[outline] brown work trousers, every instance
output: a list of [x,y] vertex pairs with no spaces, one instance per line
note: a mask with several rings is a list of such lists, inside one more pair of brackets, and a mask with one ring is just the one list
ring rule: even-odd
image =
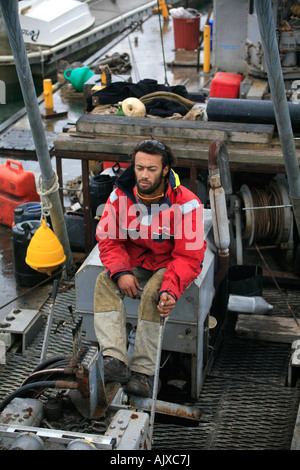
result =
[[[103,271],[97,278],[95,286],[94,303],[94,324],[96,336],[99,343],[102,347],[104,356],[112,356],[128,364],[127,355],[126,313],[122,295],[116,283]],[[153,274],[151,271],[141,268],[133,268],[133,271],[139,282],[147,281],[142,293],[140,302],[138,313],[138,320],[135,339],[134,352],[130,366],[130,370],[154,376],[159,332],[159,326],[160,314],[157,308],[158,296],[166,268],[161,268]]]

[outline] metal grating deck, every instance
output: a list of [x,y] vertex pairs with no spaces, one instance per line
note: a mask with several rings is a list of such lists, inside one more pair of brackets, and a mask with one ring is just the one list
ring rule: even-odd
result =
[[291,349],[289,344],[255,341],[236,337],[234,332],[235,314],[229,313],[229,325],[226,329],[223,341],[210,371],[206,379],[199,399],[197,403],[202,411],[202,416],[198,427],[180,427],[172,425],[157,424],[154,430],[154,443],[153,448],[158,450],[172,448],[176,442],[176,449],[189,450],[290,450],[300,399],[300,388],[286,387],[286,381]]
[[[300,389],[286,387],[287,368],[291,352],[288,344],[253,341],[236,337],[234,333],[234,315],[224,335],[224,339],[213,365],[205,381],[199,401],[192,406],[199,406],[203,413],[199,425],[193,426],[156,422],[153,436],[154,440],[153,449],[158,450],[260,450],[290,450],[300,399]],[[0,367],[0,401],[13,390],[19,387],[26,376],[30,374],[39,361],[44,334],[43,328],[24,354],[10,353],[7,358],[7,364]],[[54,307],[54,316],[48,351],[51,356],[72,351],[71,317],[67,305],[75,305],[75,290],[72,286],[64,292],[58,293]],[[54,335],[54,331],[60,320],[67,320],[66,324],[60,327]],[[42,309],[43,313],[48,314],[49,302],[46,302]]]
[[226,378],[209,377],[206,381],[199,402],[199,406],[203,413],[199,427],[183,427],[171,425],[157,424],[154,430],[154,449],[205,450],[289,450],[290,448],[299,401],[299,390],[260,384],[250,383]]
[[246,340],[241,341],[237,338],[230,338],[225,340],[221,347],[220,352],[204,384],[198,403],[203,413],[198,427],[182,427],[171,425],[157,424],[154,431],[154,449],[172,449],[176,444],[176,449],[193,450],[290,450],[298,409],[300,396],[300,389],[286,387],[285,383],[289,353],[289,347],[283,344],[257,343]]

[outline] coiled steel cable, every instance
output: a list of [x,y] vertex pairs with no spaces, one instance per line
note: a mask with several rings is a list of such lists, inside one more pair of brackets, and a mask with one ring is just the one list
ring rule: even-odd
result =
[[280,236],[284,213],[284,208],[279,206],[283,204],[279,193],[273,187],[269,186],[264,189],[249,188],[251,193],[254,207],[253,211],[254,225],[254,232],[253,241],[276,240]]

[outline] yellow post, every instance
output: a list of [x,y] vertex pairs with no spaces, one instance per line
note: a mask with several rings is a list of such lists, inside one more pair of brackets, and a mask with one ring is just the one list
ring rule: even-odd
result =
[[211,29],[210,25],[205,25],[204,28],[204,55],[203,72],[205,73],[209,73],[210,69],[210,39]]
[[55,88],[55,87],[52,83],[51,79],[44,79],[43,82],[43,92],[41,96],[44,97],[45,101],[45,106],[46,110],[49,109],[53,109],[53,92]]
[[159,8],[161,12],[164,19],[164,20],[168,20],[169,18],[169,13],[168,8],[165,2],[165,0],[159,0]]

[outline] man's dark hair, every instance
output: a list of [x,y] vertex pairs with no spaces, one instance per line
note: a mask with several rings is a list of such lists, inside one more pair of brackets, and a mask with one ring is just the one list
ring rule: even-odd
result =
[[136,162],[135,161],[135,156],[138,151],[141,151],[148,154],[158,154],[162,156],[162,162],[163,168],[168,165],[171,168],[176,166],[177,159],[172,149],[168,146],[162,142],[154,139],[146,139],[139,143],[134,149],[131,154],[132,156],[132,163]]

